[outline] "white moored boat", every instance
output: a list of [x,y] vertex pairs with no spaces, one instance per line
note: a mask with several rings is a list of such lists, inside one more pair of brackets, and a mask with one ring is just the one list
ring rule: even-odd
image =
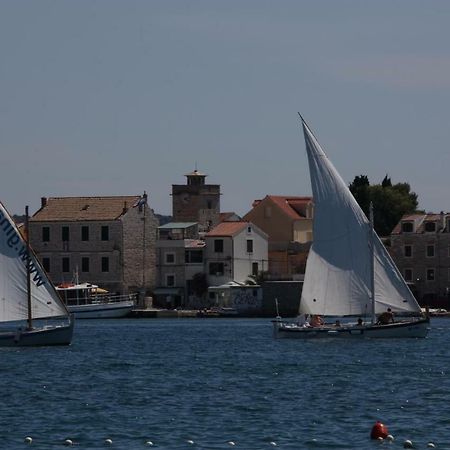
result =
[[[273,322],[274,336],[278,338],[363,338],[367,337],[380,338],[425,337],[429,329],[429,317],[422,314],[420,307],[373,228],[372,220],[368,220],[342,179],[322,149],[305,121],[301,118],[306,146],[314,201],[313,242],[308,256],[299,310],[299,314],[317,315],[343,318],[347,316],[360,317],[367,321],[360,324],[338,324],[313,327],[283,321],[278,317]],[[376,316],[389,308],[398,316],[405,316],[405,319],[386,324],[377,324]]]
[[[29,245],[28,239],[24,239],[11,217],[0,202],[0,347],[23,346],[69,345],[72,339],[74,322],[66,308]],[[26,236],[28,236],[28,206],[26,212]]]
[[68,309],[76,318],[83,319],[106,318],[118,318],[127,316],[135,306],[137,294],[121,295],[113,295],[93,284],[89,283],[70,283],[57,286],[56,289],[61,296]]

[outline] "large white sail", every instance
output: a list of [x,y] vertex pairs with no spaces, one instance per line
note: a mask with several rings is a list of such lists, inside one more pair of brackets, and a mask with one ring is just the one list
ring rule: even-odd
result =
[[26,244],[20,233],[9,214],[0,202],[0,322],[7,322],[27,319],[28,313],[27,286],[27,268],[29,264],[31,275],[31,290],[32,318],[60,317],[68,315],[67,309],[59,297],[44,271],[35,255],[31,252],[29,261],[27,257]]
[[371,264],[370,233],[373,233],[374,249],[375,295],[375,312],[380,313],[390,306],[394,311],[405,312],[420,312],[420,308],[382,243],[371,227],[368,220],[344,182],[322,149],[307,125],[302,119],[314,201],[313,243],[308,256],[304,283],[300,305],[300,312],[305,313],[337,316],[352,315],[372,315],[371,286]]

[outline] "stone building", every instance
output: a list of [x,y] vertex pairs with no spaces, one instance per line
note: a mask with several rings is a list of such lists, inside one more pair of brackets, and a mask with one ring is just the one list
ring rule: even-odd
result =
[[72,281],[76,273],[80,282],[90,282],[114,292],[123,293],[139,292],[144,295],[152,291],[155,285],[155,246],[158,221],[147,203],[147,194],[141,196],[87,197],[62,197],[42,198],[41,208],[30,218],[30,240],[32,247],[39,257],[45,269],[49,274],[54,284]]
[[438,307],[450,307],[449,297],[450,291],[450,214],[443,213],[437,214],[416,214],[403,216],[390,235],[390,252],[398,268],[421,304]]
[[204,232],[209,230],[219,223],[220,219],[220,185],[211,185],[205,183],[206,175],[195,170],[193,172],[185,175],[187,178],[187,184],[183,185],[172,185],[172,214],[174,222],[197,222],[199,225],[199,232]]

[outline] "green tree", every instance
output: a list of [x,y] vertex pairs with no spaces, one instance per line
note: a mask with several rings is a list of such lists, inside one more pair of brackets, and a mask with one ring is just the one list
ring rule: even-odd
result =
[[361,208],[367,215],[369,210],[370,202],[370,193],[369,191],[370,187],[369,178],[365,175],[360,175],[355,177],[354,181],[349,185],[349,189],[357,201]]
[[402,183],[392,184],[391,179],[386,175],[381,184],[370,185],[366,176],[361,175],[356,177],[349,187],[356,200],[368,218],[369,212],[370,202],[372,202],[374,210],[374,226],[377,233],[381,236],[386,236],[390,234],[392,230],[404,214],[408,214],[416,212],[418,207],[418,198],[417,194],[411,191],[411,186],[407,183]]

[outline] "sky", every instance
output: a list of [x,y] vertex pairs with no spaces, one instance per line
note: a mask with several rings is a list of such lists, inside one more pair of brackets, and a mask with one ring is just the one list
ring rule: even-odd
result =
[[12,214],[21,214],[27,204],[33,214],[39,207],[41,197],[135,195],[147,192],[150,207],[158,214],[172,214],[171,185],[186,183],[184,175],[195,169],[207,174],[207,183],[221,185],[221,210],[244,214],[250,210],[253,200],[269,195],[306,196],[311,192],[304,142],[297,112],[301,112],[345,182],[349,183],[358,175],[367,175],[371,184],[380,183],[387,173],[393,182],[408,182],[418,195],[419,208],[432,212],[450,211],[449,179],[450,155],[450,2],[442,0],[309,0],[207,0],[0,0],[0,200]]

